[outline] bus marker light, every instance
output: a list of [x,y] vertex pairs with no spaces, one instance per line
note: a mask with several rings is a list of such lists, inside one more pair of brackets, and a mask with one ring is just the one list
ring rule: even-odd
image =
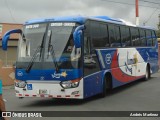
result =
[[53,97],[53,95],[49,95],[48,97]]

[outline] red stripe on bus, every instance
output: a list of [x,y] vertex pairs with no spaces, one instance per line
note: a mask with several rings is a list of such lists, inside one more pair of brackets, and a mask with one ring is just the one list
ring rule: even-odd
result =
[[49,95],[48,97],[53,97],[53,95]]
[[70,97],[70,95],[66,95],[65,97]]
[[75,97],[79,97],[81,95],[75,95]]
[[25,94],[25,96],[30,96],[27,94]]
[[46,97],[44,95],[40,95],[40,97]]

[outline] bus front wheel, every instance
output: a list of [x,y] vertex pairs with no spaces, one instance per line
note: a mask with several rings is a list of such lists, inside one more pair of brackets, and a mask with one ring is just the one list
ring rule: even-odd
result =
[[104,98],[106,95],[107,90],[106,83],[106,76],[105,79],[103,81],[103,89],[101,95],[100,93],[100,97]]
[[110,73],[106,74],[106,75],[103,81],[103,89],[101,94],[100,95],[101,97],[105,97],[107,93],[107,91],[108,91],[112,89],[112,77]]

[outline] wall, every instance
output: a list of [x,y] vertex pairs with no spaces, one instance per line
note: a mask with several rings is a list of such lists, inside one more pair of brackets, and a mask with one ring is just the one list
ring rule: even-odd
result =
[[2,36],[8,31],[14,29],[20,29],[22,28],[22,24],[18,24],[4,23],[0,23],[0,59],[3,61],[3,65],[6,66],[12,66],[13,64],[14,63],[15,63],[17,56],[17,49],[19,34],[13,34],[11,35],[9,40],[8,43],[8,51],[6,52],[2,51],[2,42],[1,44]]
[[4,68],[3,63],[0,59],[0,79],[2,80],[3,86],[7,86],[15,84],[14,83],[15,77],[14,72],[15,74],[13,67],[5,67]]
[[[0,36],[0,40],[4,34],[8,31],[14,29],[21,29],[22,28],[22,24],[18,24],[6,23],[0,23],[1,27],[2,25],[2,30]],[[18,39],[19,37],[19,35],[17,34],[12,34],[10,38],[11,39]]]

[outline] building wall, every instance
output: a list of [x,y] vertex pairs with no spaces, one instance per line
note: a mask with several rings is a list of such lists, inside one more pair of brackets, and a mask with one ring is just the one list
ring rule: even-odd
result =
[[12,65],[12,67],[5,67],[4,68],[3,63],[0,59],[0,78],[2,81],[3,86],[6,86],[13,85],[15,80],[15,71]]
[[4,34],[8,31],[14,29],[20,29],[22,28],[22,24],[18,24],[4,23],[0,23],[0,60],[4,61],[3,62],[3,66],[12,66],[13,64],[14,63],[15,63],[17,56],[17,48],[19,36],[19,34],[12,34],[10,37],[10,39],[8,43],[8,48],[7,52],[6,52],[2,50],[2,46],[1,41]]
[[4,86],[13,85],[14,83],[15,78],[15,74],[13,66],[13,63],[15,63],[17,55],[17,48],[19,35],[18,34],[14,34],[10,36],[10,39],[8,43],[8,48],[7,52],[6,52],[2,50],[2,46],[1,41],[4,34],[9,30],[16,29],[20,29],[22,28],[22,24],[16,24],[4,23],[0,23],[0,79],[1,79]]
[[[4,34],[8,31],[14,29],[21,29],[22,28],[22,24],[18,24],[6,23],[0,23],[0,27],[1,25],[2,30],[0,30],[0,40]],[[18,39],[19,35],[17,34],[13,34],[13,36],[12,34],[10,38],[13,39]]]

